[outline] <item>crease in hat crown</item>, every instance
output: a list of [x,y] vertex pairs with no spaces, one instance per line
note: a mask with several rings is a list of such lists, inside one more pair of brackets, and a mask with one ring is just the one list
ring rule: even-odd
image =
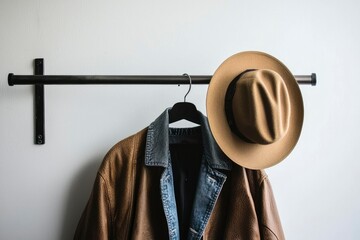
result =
[[236,88],[232,103],[232,107],[235,123],[237,130],[253,143],[261,144],[265,145],[273,143],[281,139],[287,132],[289,128],[291,109],[289,96],[287,88],[281,76],[275,71],[268,69],[260,69],[247,72],[240,77],[240,78],[236,83]]

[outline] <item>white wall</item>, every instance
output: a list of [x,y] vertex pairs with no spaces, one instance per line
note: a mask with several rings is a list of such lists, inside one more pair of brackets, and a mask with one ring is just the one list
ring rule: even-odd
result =
[[[290,156],[282,163],[268,170],[287,239],[360,239],[360,192],[358,176],[359,168],[360,77],[360,2],[355,0],[329,1],[300,0],[296,1],[167,1],[161,0],[151,1],[77,0],[61,1],[29,0],[25,1],[1,0],[0,5],[0,239],[34,239],[38,240],[71,239],[78,220],[88,198],[96,171],[104,155],[113,144],[148,125],[166,108],[183,99],[188,86],[46,86],[46,145],[38,146],[33,144],[33,88],[29,86],[8,87],[7,73],[33,74],[32,61],[39,56],[45,58],[45,74],[174,74],[212,74],[222,61],[236,52],[247,50],[258,50],[268,52],[283,61],[295,75],[317,72],[319,83],[317,87],[301,86],[305,107],[305,120],[300,141]],[[188,98],[205,114],[205,99],[207,86],[194,86]]]

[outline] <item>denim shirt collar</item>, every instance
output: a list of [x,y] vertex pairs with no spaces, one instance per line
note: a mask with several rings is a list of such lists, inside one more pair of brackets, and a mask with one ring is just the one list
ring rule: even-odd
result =
[[[147,135],[146,141],[145,158],[145,164],[148,166],[155,166],[168,167],[169,165],[170,154],[169,149],[169,112],[170,108],[167,108],[156,120],[149,125]],[[198,111],[199,116],[200,120],[200,125],[202,137],[203,149],[203,153],[210,167],[217,169],[227,170],[231,170],[232,166],[231,160],[224,154],[216,143],[211,133],[208,122],[207,117]]]

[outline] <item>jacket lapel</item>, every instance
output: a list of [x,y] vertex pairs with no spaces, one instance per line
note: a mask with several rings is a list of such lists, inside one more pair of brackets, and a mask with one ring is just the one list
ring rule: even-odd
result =
[[164,169],[164,171],[160,180],[161,196],[162,201],[165,215],[168,227],[169,239],[171,240],[175,240],[180,239],[179,236],[180,236],[178,218],[177,213],[177,209],[173,181],[173,177],[171,164],[169,161],[169,165],[168,167]]
[[200,239],[209,220],[211,214],[213,210],[217,199],[220,194],[223,185],[226,180],[226,175],[215,169],[205,163],[206,159],[203,159],[203,165],[202,163],[198,181],[198,185],[193,207],[191,221],[187,239],[195,240]]

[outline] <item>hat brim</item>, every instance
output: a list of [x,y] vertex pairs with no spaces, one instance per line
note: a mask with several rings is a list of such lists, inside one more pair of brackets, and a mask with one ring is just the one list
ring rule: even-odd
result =
[[[263,169],[274,165],[280,162],[288,156],[295,146],[300,136],[303,123],[304,110],[302,96],[297,82],[292,74],[284,64],[272,56],[261,52],[249,51],[235,54],[227,59],[218,67],[211,80],[208,88],[206,100],[206,108],[211,131],[217,143],[225,154],[234,162],[239,165],[251,169]],[[244,141],[232,132],[228,124],[225,112],[225,97],[226,91],[231,81],[242,72],[248,69],[268,69],[276,71],[283,79],[289,92],[291,110],[289,127],[287,133],[279,140],[273,143],[265,145],[250,143]]]

